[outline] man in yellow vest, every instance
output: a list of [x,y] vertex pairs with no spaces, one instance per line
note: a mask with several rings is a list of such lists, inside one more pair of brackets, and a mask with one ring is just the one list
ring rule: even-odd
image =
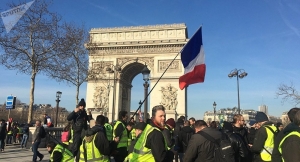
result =
[[[280,131],[277,136],[274,143],[274,148],[279,148],[279,145],[283,138],[291,132],[295,130],[295,129],[299,129],[299,126],[294,123],[294,119],[296,114],[300,109],[295,107],[289,110],[287,114],[288,116],[288,118],[291,123],[288,124],[283,130],[284,131]],[[279,149],[273,149],[272,158],[272,162],[282,162],[282,155],[279,151]]]
[[105,117],[102,115],[98,115],[95,122],[95,126],[94,126],[86,131],[86,135],[84,138],[80,147],[80,156],[79,161],[82,162],[90,161],[99,162],[107,162],[111,161],[109,156],[111,151],[109,142],[106,137],[105,133],[104,123],[105,125]]
[[130,162],[141,162],[145,161],[154,162],[172,162],[174,157],[174,155],[170,150],[169,152],[163,135],[161,131],[165,128],[165,110],[164,106],[160,105],[153,107],[152,112],[152,122],[146,126],[144,130],[138,139],[134,147],[134,149],[130,158]]
[[117,147],[115,155],[114,153],[114,158],[115,162],[123,162],[128,153],[127,149],[128,145],[128,131],[126,127],[127,126],[128,112],[123,110],[119,112],[119,119],[114,126],[113,133],[114,142],[115,141],[117,141]]
[[280,153],[282,156],[282,161],[285,162],[296,162],[300,161],[300,147],[299,149],[300,143],[300,111],[298,111],[295,115],[293,121],[293,126],[286,129],[285,128],[286,134],[279,144],[279,148],[278,149]]
[[272,122],[270,122],[266,114],[262,112],[257,112],[255,119],[259,128],[256,133],[255,136],[254,140],[253,145],[248,144],[251,148],[250,149],[255,155],[253,160],[254,162],[271,161],[271,157],[274,147],[274,135],[276,134],[277,128]]
[[70,150],[67,149],[67,145],[63,144],[56,144],[55,142],[51,141],[49,141],[47,145],[47,149],[50,154],[50,162],[74,162],[74,158],[73,155]]

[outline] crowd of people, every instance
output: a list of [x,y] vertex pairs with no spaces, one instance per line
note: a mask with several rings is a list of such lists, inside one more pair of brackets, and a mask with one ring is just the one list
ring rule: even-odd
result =
[[[300,108],[293,108],[287,113],[291,123],[284,128],[281,123],[272,123],[264,112],[257,112],[254,123],[246,124],[243,116],[239,114],[234,115],[233,122],[226,122],[219,123],[214,121],[210,123],[193,118],[187,119],[182,115],[176,122],[173,118],[166,119],[165,109],[161,104],[152,108],[152,117],[145,122],[135,122],[131,117],[130,120],[127,111],[120,111],[118,121],[109,125],[108,118],[102,115],[96,117],[95,124],[92,128],[88,128],[88,122],[92,119],[91,114],[87,114],[84,108],[85,104],[82,99],[77,108],[67,117],[71,124],[64,130],[71,138],[62,144],[48,143],[48,149],[51,153],[51,159],[54,161],[66,161],[66,159],[85,162],[86,161],[95,161],[104,162],[113,160],[117,162],[142,162],[147,161],[154,162],[202,162],[226,162],[249,162],[276,161],[293,162],[300,161],[299,149],[300,133]],[[63,153],[64,148],[69,151]]]
[[[91,113],[85,110],[85,102],[83,98],[74,111],[70,113],[67,119],[69,123],[64,129],[61,136],[61,141],[54,140],[47,143],[47,149],[50,154],[50,162],[65,162],[69,161],[86,162],[90,161],[101,162],[107,162],[111,161],[120,162],[174,162],[224,162],[295,162],[300,161],[300,113],[299,108],[293,108],[288,112],[288,116],[291,123],[284,128],[281,123],[272,123],[264,112],[257,112],[255,118],[255,122],[246,124],[243,116],[239,114],[234,115],[233,122],[225,122],[220,123],[215,121],[208,123],[202,120],[197,120],[194,118],[186,119],[182,116],[176,121],[172,118],[166,119],[165,108],[161,105],[154,106],[152,109],[152,117],[145,122],[142,121],[136,122],[128,116],[128,112],[121,110],[118,119],[115,123],[109,123],[108,118],[102,115],[98,115],[95,120],[95,125],[91,127],[89,125],[92,119]],[[40,120],[35,123],[36,128],[32,136],[32,141],[33,161],[37,161],[38,157],[40,161],[45,157],[38,150],[39,145],[45,136],[45,125],[52,126],[51,120],[45,114],[44,127]],[[0,130],[0,143],[1,151],[4,151],[4,136],[10,141],[9,131],[13,133],[14,128],[18,129],[18,124],[13,124],[12,119],[7,122],[1,119]],[[19,129],[22,133],[21,147],[26,147],[29,129]],[[8,134],[2,135],[3,130]]]
[[9,118],[7,122],[3,119],[0,120],[0,144],[1,152],[4,152],[5,148],[6,145],[13,144],[20,144],[21,149],[22,148],[26,147],[27,142],[29,135],[29,126],[28,124],[24,124],[22,125],[17,122],[15,122],[14,123],[13,118]]

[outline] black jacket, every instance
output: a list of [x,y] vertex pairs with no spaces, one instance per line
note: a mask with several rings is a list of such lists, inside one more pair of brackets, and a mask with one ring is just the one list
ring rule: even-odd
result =
[[3,139],[3,141],[6,137],[6,133],[7,133],[6,129],[7,125],[6,123],[1,123],[0,128],[0,139]]
[[175,141],[173,137],[173,133],[172,129],[168,126],[165,127],[168,127],[163,130],[162,131],[162,132],[164,136],[168,147],[170,147],[170,148],[174,146]]
[[248,145],[249,144],[248,133],[247,129],[243,127],[237,127],[233,125],[233,132],[236,133],[240,134],[240,135],[245,143]]
[[96,125],[90,129],[89,128],[86,132],[86,136],[88,137],[92,137],[92,135],[96,135],[94,143],[96,147],[100,152],[103,155],[110,155],[111,151],[110,144],[107,138],[106,139],[105,130],[104,126]]
[[254,154],[254,157],[253,162],[262,162],[263,160],[261,158],[260,154],[264,147],[265,142],[268,136],[267,135],[266,128],[262,126],[271,125],[274,123],[267,121],[269,122],[264,123],[256,132],[253,144],[251,148],[250,147],[251,152],[255,153]]
[[155,162],[172,162],[174,157],[174,156],[171,151],[166,150],[165,146],[165,142],[164,137],[161,131],[163,131],[163,129],[157,127],[155,124],[151,123],[152,126],[157,128],[161,130],[159,131],[155,129],[150,133],[149,134],[146,141],[145,147],[151,149],[153,155],[155,160]]
[[194,129],[189,126],[186,126],[182,127],[182,128],[178,135],[178,148],[179,146],[178,152],[181,153],[185,153],[187,148],[187,145],[189,141],[187,141],[187,138],[188,134],[193,135],[194,133]]
[[[191,138],[188,146],[184,156],[184,162],[199,162],[203,161],[208,162],[214,162],[214,151],[215,147],[214,144],[198,133],[195,133]],[[201,130],[208,134],[217,140],[221,138],[222,137],[222,133],[219,131],[217,129],[208,127]]]
[[74,111],[69,114],[67,118],[68,121],[73,121],[73,123],[72,128],[74,132],[81,132],[83,129],[86,130],[88,129],[87,122],[89,122],[92,118],[92,116],[91,115],[87,115],[85,108],[84,110],[80,110],[77,112]]
[[[286,139],[282,145],[282,148],[283,156],[285,160],[285,162],[289,162],[300,161],[300,153],[299,155],[300,149],[300,138],[296,136],[291,136]],[[282,156],[280,152],[279,151],[279,145],[282,139],[291,132],[296,131],[300,133],[300,129],[299,126],[298,126],[293,123],[289,123],[284,129],[284,130],[279,132],[275,140],[274,144],[274,148],[272,154],[272,162],[282,162]]]
[[225,129],[224,131],[223,129],[223,133],[227,134],[230,140],[231,144],[232,147],[235,153],[235,162],[241,162],[245,161],[242,159],[248,156],[248,149],[246,145],[243,141],[244,140],[240,137],[241,136],[237,134],[229,131]]

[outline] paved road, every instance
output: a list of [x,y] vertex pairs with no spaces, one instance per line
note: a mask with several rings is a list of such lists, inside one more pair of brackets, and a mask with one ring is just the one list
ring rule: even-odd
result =
[[[4,152],[0,152],[0,162],[31,162],[32,160],[32,155],[33,155],[32,151],[28,149],[24,149],[20,148],[20,145],[10,145],[5,147],[5,151]],[[50,156],[46,148],[39,148],[40,153],[44,155],[44,159],[40,162],[48,162],[50,157]],[[39,159],[40,158],[36,159],[39,160]]]

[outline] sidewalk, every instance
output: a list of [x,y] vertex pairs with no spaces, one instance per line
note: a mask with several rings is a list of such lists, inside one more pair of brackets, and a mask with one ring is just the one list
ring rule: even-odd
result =
[[[20,148],[20,145],[8,145],[7,147],[6,145],[4,152],[0,152],[0,162],[4,161],[11,162],[30,162],[32,161],[32,157],[33,155],[32,151],[28,149],[24,149]],[[38,148],[39,152],[45,156],[41,162],[48,162],[50,158],[50,156],[46,148]],[[37,158],[37,161],[39,161],[39,158]]]

